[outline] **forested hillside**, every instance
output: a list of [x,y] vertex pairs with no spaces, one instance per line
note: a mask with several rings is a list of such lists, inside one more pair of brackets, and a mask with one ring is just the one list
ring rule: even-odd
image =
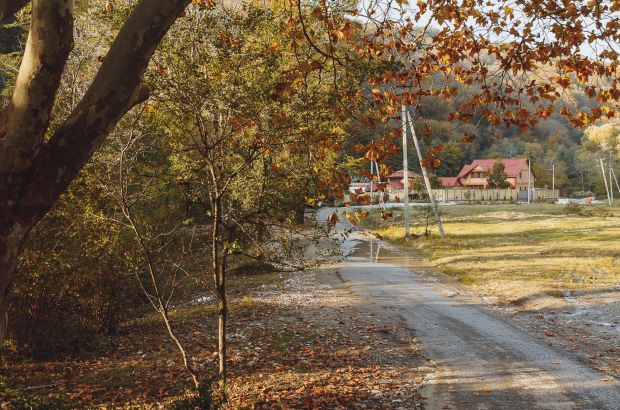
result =
[[[552,186],[552,168],[555,163],[555,185],[568,197],[577,191],[592,191],[599,195],[606,194],[596,157],[607,157],[606,153],[600,152],[592,157],[584,154],[582,148],[583,128],[576,127],[559,112],[564,105],[575,107],[579,110],[589,110],[598,103],[586,96],[582,87],[575,84],[570,95],[556,104],[556,110],[547,117],[539,119],[534,126],[521,128],[514,125],[492,125],[480,118],[466,123],[450,117],[460,96],[476,92],[476,87],[461,85],[456,101],[437,97],[424,97],[416,115],[416,131],[421,142],[423,155],[434,147],[439,147],[437,157],[441,164],[432,171],[439,176],[456,176],[463,165],[470,163],[473,159],[488,158],[531,157],[538,187]],[[374,132],[361,125],[351,131],[351,141],[347,153],[353,157],[360,157],[360,151],[355,149],[355,144],[365,145],[387,134],[391,135],[391,140],[399,147],[400,125],[399,120],[392,120],[386,125],[381,125]],[[385,162],[391,170],[402,169],[402,156],[398,153],[386,157]],[[419,172],[419,164],[414,150],[409,150],[409,165]],[[614,166],[619,166],[617,158]]]

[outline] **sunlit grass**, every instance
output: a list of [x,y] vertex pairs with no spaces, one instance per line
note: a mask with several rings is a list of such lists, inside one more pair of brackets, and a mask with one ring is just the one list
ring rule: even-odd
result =
[[477,205],[442,207],[443,220],[448,239],[442,240],[433,226],[430,238],[422,236],[424,220],[421,210],[414,208],[412,212],[414,238],[405,242],[402,211],[394,211],[394,218],[383,222],[376,213],[371,213],[364,221],[364,225],[383,236],[387,240],[414,252],[441,271],[458,278],[463,283],[483,288],[492,293],[511,299],[535,292],[558,294],[565,290],[596,289],[620,285],[620,207],[608,208],[613,216],[605,217],[566,215],[563,206],[553,205]]

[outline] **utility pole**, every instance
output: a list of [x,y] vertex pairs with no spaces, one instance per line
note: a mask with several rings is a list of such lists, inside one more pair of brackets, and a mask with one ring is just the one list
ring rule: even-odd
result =
[[608,162],[609,182],[610,199],[611,203],[610,203],[611,205],[614,201],[614,197],[612,181],[612,168],[611,157],[610,160]]
[[417,137],[413,124],[410,113],[403,107],[404,112],[405,111],[407,118],[411,131],[419,162],[429,197],[433,211],[435,215],[437,222],[438,228],[442,238],[445,239],[446,237],[439,212],[435,201],[433,196],[432,189],[427,173],[426,168],[424,167],[421,153],[418,142]]
[[[374,150],[371,155],[370,162],[370,191],[369,195],[370,199],[370,208],[372,209],[374,208],[373,201],[373,168],[374,154]],[[372,142],[374,145],[374,140]]]
[[531,202],[531,160],[528,156],[528,191],[527,196],[528,204],[532,203]]
[[612,205],[612,200],[610,195],[610,191],[608,186],[604,165],[602,157],[601,159],[600,157],[599,162],[600,166],[606,191],[607,195],[608,203],[610,205]]
[[[611,171],[613,176],[614,182],[615,180],[616,186],[619,194],[620,196],[620,185],[617,178],[614,170],[613,167],[611,167]],[[611,180],[610,183],[611,185]]]
[[555,162],[552,162],[552,190],[555,191]]
[[404,105],[402,105],[401,115],[402,131],[402,137],[403,169],[404,177],[403,181],[404,189],[404,196],[403,200],[404,204],[405,233],[405,238],[408,240],[410,236],[410,220],[409,197],[409,189],[408,166],[407,139],[407,116],[406,109]]

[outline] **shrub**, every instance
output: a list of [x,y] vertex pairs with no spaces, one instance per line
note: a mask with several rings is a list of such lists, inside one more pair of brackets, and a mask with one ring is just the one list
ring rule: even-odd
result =
[[583,215],[584,210],[582,206],[576,203],[569,203],[564,206],[563,213],[567,215]]
[[596,217],[605,218],[614,216],[610,209],[602,207],[597,207],[590,210],[589,211],[589,216]]
[[605,218],[613,216],[612,212],[608,208],[602,207],[595,207],[591,209],[585,209],[582,205],[574,203],[570,203],[564,206],[564,214],[569,215],[573,215],[587,217],[594,217]]
[[18,274],[12,290],[12,305],[9,315],[9,335],[13,343],[12,355],[40,358],[98,348],[108,340],[104,335],[115,331],[122,320],[128,316],[132,308],[141,306],[144,302],[143,296],[137,287],[133,275],[136,258],[131,251],[134,247],[119,225],[101,217],[103,210],[94,204],[99,200],[105,206],[110,206],[97,190],[87,186],[85,177],[80,177],[72,186],[70,191],[62,197],[56,208],[33,230],[24,246],[19,262]]

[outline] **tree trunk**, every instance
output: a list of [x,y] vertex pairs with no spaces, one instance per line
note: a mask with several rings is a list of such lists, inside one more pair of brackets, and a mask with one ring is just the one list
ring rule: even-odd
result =
[[295,221],[297,225],[303,225],[305,221],[305,216],[306,202],[304,197],[304,200],[299,202],[296,207],[295,210]]
[[226,352],[227,346],[227,336],[226,332],[227,312],[227,302],[224,286],[219,293],[218,318],[218,347],[219,369],[219,375],[222,381],[226,382],[227,360]]
[[16,274],[18,255],[23,241],[28,231],[17,224],[9,225],[9,229],[2,229],[0,232],[0,348],[4,341],[7,333],[8,315],[9,304],[8,299],[9,291]]
[[218,348],[219,370],[219,376],[222,383],[222,387],[225,388],[227,373],[227,310],[226,285],[226,279],[225,275],[226,271],[226,249],[218,260],[218,274],[219,280],[217,290],[219,302],[218,307]]
[[218,345],[219,375],[223,388],[225,388],[226,374],[226,349],[227,343],[226,334],[227,306],[225,282],[226,262],[226,249],[220,250],[220,230],[222,223],[222,216],[223,210],[221,197],[218,194],[212,202],[213,216],[213,222],[211,243],[212,247],[212,264],[214,284],[219,301],[218,308]]
[[302,194],[299,198],[295,208],[295,220],[296,224],[301,225],[305,224],[305,212],[307,204],[307,197],[310,192],[310,178],[306,177],[304,186]]
[[[72,112],[48,139],[44,138],[48,131],[52,108],[65,63],[73,44],[72,0],[37,0],[32,2],[31,26],[25,53],[10,103],[0,111],[0,346],[6,333],[7,296],[15,274],[18,253],[26,235],[47,213],[109,133],[128,110],[148,97],[147,87],[143,83],[144,73],[157,46],[171,25],[191,0],[140,0],[118,34],[87,92]],[[26,4],[28,0],[0,0],[0,19],[9,17]]]

